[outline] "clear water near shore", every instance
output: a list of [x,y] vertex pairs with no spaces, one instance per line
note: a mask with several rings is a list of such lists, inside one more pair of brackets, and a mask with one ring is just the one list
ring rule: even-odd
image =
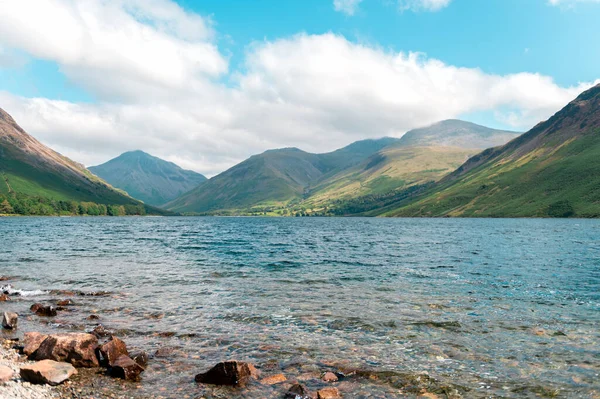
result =
[[[0,223],[0,275],[16,276],[15,288],[31,291],[71,290],[108,291],[110,295],[75,297],[75,309],[48,320],[34,316],[21,319],[21,331],[63,331],[92,329],[98,322],[85,319],[96,312],[102,324],[134,346],[150,353],[163,349],[151,362],[141,384],[131,384],[132,395],[177,392],[177,397],[282,397],[281,387],[255,387],[230,391],[197,387],[192,376],[225,359],[249,360],[261,367],[266,374],[284,372],[289,379],[300,379],[317,388],[320,371],[359,371],[338,384],[347,397],[392,397],[411,392],[399,386],[410,376],[426,373],[440,384],[455,384],[466,397],[600,397],[600,220],[349,219],[189,218],[1,218]],[[21,312],[34,302],[65,298],[44,292],[19,298],[1,307]]]

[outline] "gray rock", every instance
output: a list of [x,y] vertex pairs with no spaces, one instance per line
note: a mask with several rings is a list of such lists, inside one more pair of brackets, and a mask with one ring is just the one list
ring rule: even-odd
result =
[[17,327],[18,320],[18,316],[16,313],[10,312],[5,312],[3,315],[2,323],[2,327],[6,329],[16,329]]

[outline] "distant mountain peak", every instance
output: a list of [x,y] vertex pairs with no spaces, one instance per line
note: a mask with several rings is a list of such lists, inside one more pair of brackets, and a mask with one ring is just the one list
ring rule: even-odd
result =
[[422,128],[413,129],[405,134],[400,140],[397,146],[445,146],[462,148],[467,149],[483,149],[502,145],[518,136],[520,133],[509,131],[493,129],[470,122],[456,119],[447,119]]
[[141,150],[135,150],[126,152],[111,160],[101,165],[89,168],[91,171],[114,186],[127,192],[132,196],[151,205],[160,206],[195,188],[206,180],[204,176],[198,173],[184,169],[173,163],[147,153]]

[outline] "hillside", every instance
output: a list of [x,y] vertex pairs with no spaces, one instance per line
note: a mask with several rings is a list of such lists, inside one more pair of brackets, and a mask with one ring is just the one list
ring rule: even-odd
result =
[[207,179],[201,174],[181,168],[175,164],[150,155],[142,151],[131,151],[123,154],[101,165],[88,168],[91,172],[100,177],[116,188],[126,191],[129,195],[150,205],[161,206],[195,188]]
[[518,133],[492,129],[472,123],[458,120],[446,120],[427,127],[413,130],[406,133],[402,138],[379,151],[361,163],[340,172],[322,181],[312,189],[304,205],[314,207],[324,206],[333,201],[351,199],[369,195],[381,195],[410,187],[414,185],[437,181],[455,170],[469,158],[483,149],[506,143],[520,134]]
[[487,150],[473,157],[456,171],[444,179],[433,189],[413,203],[392,205],[382,213],[388,216],[462,216],[485,217],[600,217],[600,84],[585,92],[548,120],[539,124],[527,133],[503,146]]
[[361,162],[375,152],[395,141],[395,139],[385,138],[378,140],[364,140],[330,153],[322,154],[312,154],[293,148],[270,150],[254,156],[207,181],[192,191],[166,205],[167,209],[179,212],[202,213],[220,210],[243,210],[258,206],[272,206],[283,207],[291,201],[301,199],[310,187],[313,184],[329,174],[342,170]]
[[57,206],[51,201],[64,201],[87,202],[108,205],[121,205],[145,208],[137,201],[112,187],[102,180],[91,173],[80,164],[76,163],[45,146],[24,131],[13,119],[8,113],[0,108],[0,196],[13,202],[26,202],[42,212],[50,212],[50,208]]

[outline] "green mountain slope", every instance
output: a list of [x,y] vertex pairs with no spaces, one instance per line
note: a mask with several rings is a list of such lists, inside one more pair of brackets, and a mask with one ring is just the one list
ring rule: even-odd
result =
[[395,141],[395,139],[385,138],[378,140],[366,140],[354,143],[334,152],[323,154],[311,154],[295,148],[272,150],[254,156],[205,182],[195,189],[166,205],[167,209],[179,212],[202,213],[220,210],[243,210],[258,206],[284,206],[291,201],[300,199],[314,183],[326,176],[359,163],[375,152]]
[[563,217],[567,216],[600,217],[600,84],[584,93],[548,120],[539,124],[527,133],[503,146],[487,150],[475,156],[453,173],[441,181],[436,187],[413,202],[388,207],[382,214],[389,216],[433,216],[516,217]]
[[115,187],[123,190],[133,197],[151,205],[161,206],[189,191],[206,181],[206,177],[196,172],[185,170],[175,164],[150,155],[141,151],[132,151],[123,154],[99,166],[90,167],[89,170]]
[[459,120],[446,120],[427,127],[413,130],[406,133],[402,138],[379,151],[361,163],[346,169],[322,181],[312,189],[304,205],[313,207],[326,206],[329,202],[371,195],[380,195],[407,188],[414,185],[437,181],[461,165],[471,156],[486,148],[505,143],[517,137],[520,133],[497,130]]
[[80,165],[61,155],[42,144],[24,131],[13,119],[8,113],[0,108],[0,194],[5,198],[18,196],[23,197],[39,197],[50,200],[61,201],[93,202],[98,204],[113,205],[125,205],[136,206],[141,205],[138,201],[115,189]]

